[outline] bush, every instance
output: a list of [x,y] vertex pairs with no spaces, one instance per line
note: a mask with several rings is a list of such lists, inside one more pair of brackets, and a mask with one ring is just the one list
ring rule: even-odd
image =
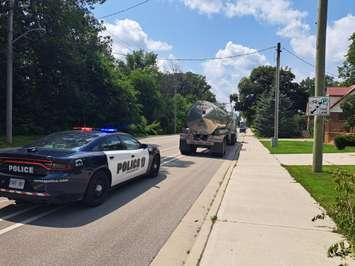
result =
[[355,135],[339,135],[341,136],[336,136],[334,140],[335,144],[335,145],[339,150],[343,150],[344,149],[348,146],[355,146]]

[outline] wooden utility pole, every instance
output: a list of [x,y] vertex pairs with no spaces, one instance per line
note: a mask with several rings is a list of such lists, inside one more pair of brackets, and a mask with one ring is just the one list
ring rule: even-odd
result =
[[8,24],[8,36],[7,59],[7,69],[6,98],[6,141],[12,145],[13,140],[12,123],[13,117],[12,119],[13,109],[13,22],[14,4],[14,0],[9,0]]
[[276,54],[277,52],[276,61],[276,66],[275,85],[275,104],[274,123],[274,136],[272,140],[272,146],[275,147],[278,145],[279,123],[279,102],[280,96],[279,98],[280,90],[280,62],[281,48],[281,44],[277,42]]
[[[319,0],[318,7],[317,37],[316,50],[316,65],[315,72],[316,76],[315,83],[315,96],[325,96],[325,67],[326,45],[326,38],[327,18],[328,0]],[[314,133],[313,156],[313,172],[322,172],[323,154],[324,127],[324,120],[322,116],[314,116]]]

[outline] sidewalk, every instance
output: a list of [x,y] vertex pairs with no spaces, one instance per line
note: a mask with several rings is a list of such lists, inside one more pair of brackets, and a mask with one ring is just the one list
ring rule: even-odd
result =
[[[281,164],[288,165],[312,165],[312,161],[313,155],[311,154],[273,154],[273,155]],[[323,164],[326,165],[351,165],[355,164],[355,153],[324,153],[323,156]]]
[[312,217],[321,213],[319,206],[300,184],[296,183],[275,157],[269,153],[255,137],[248,135],[244,139],[244,143],[237,166],[230,180],[209,239],[201,260],[200,265],[273,265],[294,265],[311,266],[339,265],[341,260],[328,258],[326,253],[329,246],[333,243],[340,240],[341,236],[332,232],[336,225],[328,218],[315,222],[311,221]]

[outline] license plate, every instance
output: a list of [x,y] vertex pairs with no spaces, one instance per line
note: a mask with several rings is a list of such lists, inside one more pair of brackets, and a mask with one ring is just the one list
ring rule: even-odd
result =
[[22,179],[10,178],[9,184],[9,188],[18,189],[22,189],[20,190],[24,189],[25,181],[26,180]]

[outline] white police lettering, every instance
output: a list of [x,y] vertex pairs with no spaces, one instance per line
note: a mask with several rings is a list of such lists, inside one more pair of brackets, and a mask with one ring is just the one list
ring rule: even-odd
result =
[[140,158],[139,158],[128,161],[119,162],[117,166],[117,173],[118,175],[121,171],[124,172],[128,172],[126,173],[132,172],[139,169],[139,168],[143,168],[145,165],[146,158],[144,157]]
[[34,167],[26,166],[13,165],[9,165],[8,168],[9,172],[23,173],[32,174],[34,173]]

